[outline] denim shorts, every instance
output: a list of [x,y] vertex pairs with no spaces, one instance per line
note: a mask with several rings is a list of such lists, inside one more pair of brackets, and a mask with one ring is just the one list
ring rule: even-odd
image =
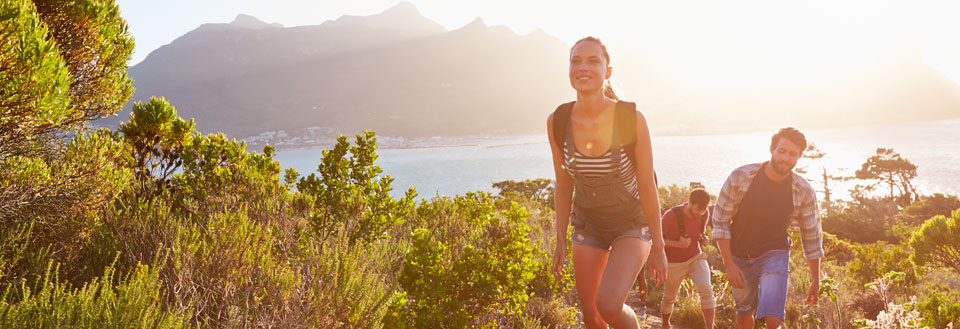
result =
[[743,273],[746,280],[746,285],[744,289],[732,288],[735,302],[738,316],[746,316],[756,311],[756,319],[772,316],[784,321],[788,283],[789,261],[789,250],[774,249],[766,252],[754,258],[745,259],[736,256],[732,257],[734,263]]
[[594,234],[589,233],[586,229],[581,229],[575,226],[574,225],[571,238],[572,242],[603,250],[610,250],[613,243],[618,239],[631,237],[635,238],[639,238],[647,242],[652,242],[652,236],[648,226],[626,229],[611,239],[607,239]]

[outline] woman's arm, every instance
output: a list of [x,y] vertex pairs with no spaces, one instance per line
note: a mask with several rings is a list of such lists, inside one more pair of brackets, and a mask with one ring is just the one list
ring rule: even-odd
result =
[[666,258],[664,250],[664,243],[660,218],[660,206],[653,165],[652,143],[647,123],[642,113],[638,111],[636,117],[636,143],[635,152],[638,189],[638,193],[645,217],[651,231],[652,239],[652,246],[649,261],[651,272],[651,277],[662,283],[666,278]]
[[567,246],[567,230],[569,222],[569,217],[573,191],[573,184],[572,179],[563,167],[563,149],[557,146],[555,136],[553,136],[553,113],[547,118],[547,129],[549,142],[552,153],[553,165],[555,173],[555,181],[556,247],[553,262],[552,271],[558,281],[562,275],[562,267],[565,261]]

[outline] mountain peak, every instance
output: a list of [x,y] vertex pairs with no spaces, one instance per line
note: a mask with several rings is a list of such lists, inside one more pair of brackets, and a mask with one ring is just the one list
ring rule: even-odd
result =
[[282,27],[282,25],[275,23],[271,24],[264,22],[253,16],[244,14],[239,14],[234,20],[233,22],[229,23],[230,25],[253,29],[258,29],[270,27]]
[[381,15],[398,16],[422,16],[418,9],[411,3],[406,1],[402,1],[394,6],[382,12]]
[[474,20],[460,28],[460,30],[470,30],[487,28],[487,26],[482,18],[478,16]]

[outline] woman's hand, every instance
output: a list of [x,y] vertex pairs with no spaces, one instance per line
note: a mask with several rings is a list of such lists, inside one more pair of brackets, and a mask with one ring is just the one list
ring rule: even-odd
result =
[[566,240],[558,240],[556,245],[555,252],[553,259],[552,272],[556,280],[560,281],[562,277],[563,265],[564,265],[567,251]]
[[667,263],[664,248],[661,244],[661,246],[652,246],[648,261],[650,272],[650,278],[657,282],[657,286],[661,286],[667,279]]

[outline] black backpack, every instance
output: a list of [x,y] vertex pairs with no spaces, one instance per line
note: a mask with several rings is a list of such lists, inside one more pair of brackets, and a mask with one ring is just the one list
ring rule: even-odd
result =
[[[671,209],[675,215],[678,227],[680,233],[680,237],[687,237],[685,229],[685,222],[683,212],[683,205],[678,205]],[[700,226],[701,230],[700,232],[702,235],[704,230],[707,217],[705,213],[701,218]]]
[[[636,104],[632,102],[618,101],[615,110],[614,124],[615,124],[614,130],[618,132],[618,136],[623,148],[628,150],[627,155],[631,162],[636,166],[636,155],[634,151],[636,146]],[[564,149],[566,134],[566,129],[570,120],[572,109],[575,102],[569,102],[560,105],[555,111],[553,117],[553,135],[557,147],[562,150]],[[656,172],[654,172],[654,180],[655,186],[658,185],[657,181]]]

